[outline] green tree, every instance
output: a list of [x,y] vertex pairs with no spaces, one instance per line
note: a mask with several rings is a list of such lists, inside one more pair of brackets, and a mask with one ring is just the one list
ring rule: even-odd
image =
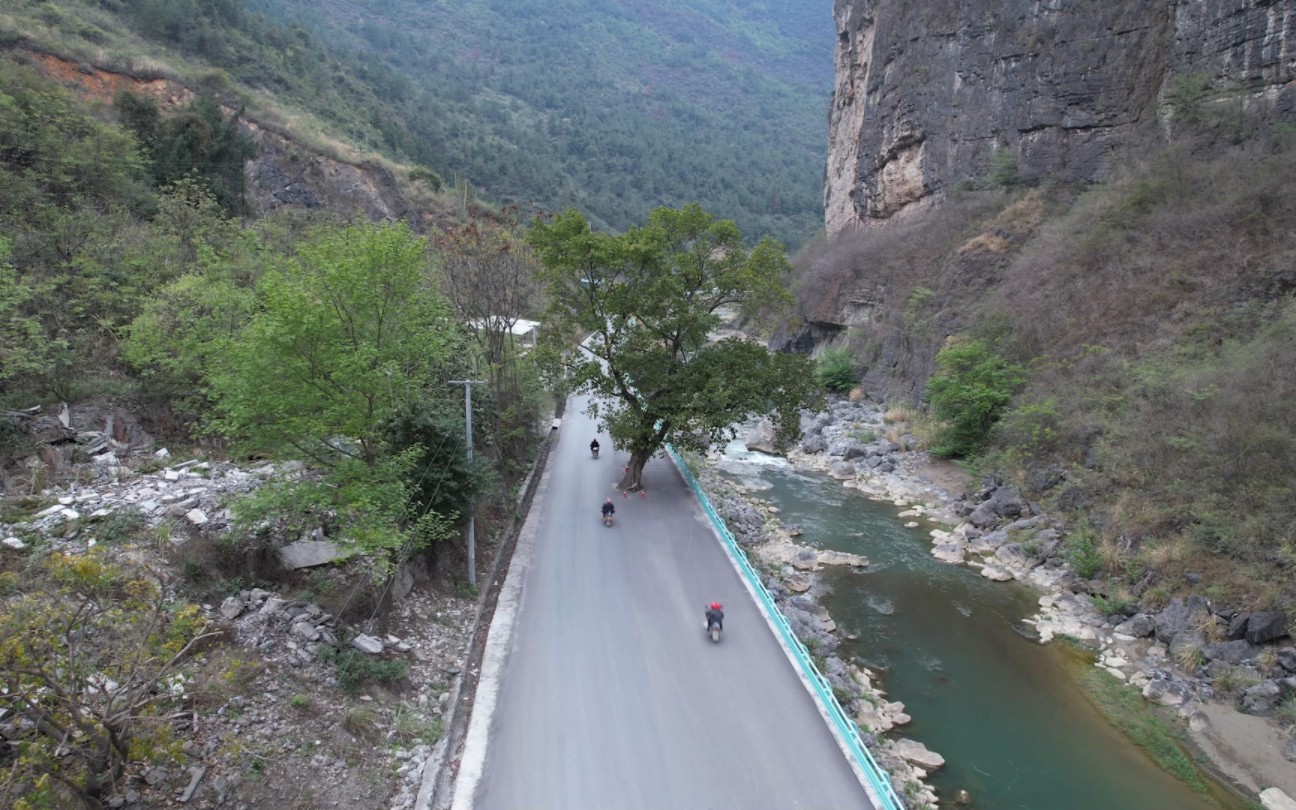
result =
[[943,422],[933,452],[939,455],[960,457],[975,453],[984,446],[991,428],[1013,396],[1025,381],[1025,368],[1000,356],[985,339],[956,337],[949,339],[936,356],[936,370],[928,382],[927,395],[936,417]]
[[[274,457],[309,460],[325,472],[322,486],[302,484],[297,502],[318,505],[317,514],[336,513],[344,537],[361,550],[390,562],[383,553],[425,544],[447,528],[434,513],[416,509],[416,472],[423,447],[394,447],[389,440],[397,417],[452,395],[447,381],[462,370],[462,335],[430,272],[423,242],[402,225],[362,225],[319,231],[303,240],[294,255],[266,273],[257,286],[260,311],[230,348],[211,379],[220,429],[245,451],[267,453]],[[291,493],[277,503],[293,502]]]
[[63,342],[53,345],[43,337],[39,320],[29,312],[28,305],[36,294],[18,275],[9,259],[9,246],[7,241],[0,239],[0,393],[13,381],[36,376],[47,370],[51,352],[64,348]]
[[[617,446],[632,454],[619,488],[640,489],[643,464],[667,441],[699,449],[732,434],[732,425],[754,414],[774,412],[782,436],[793,437],[799,429],[797,409],[814,398],[811,362],[803,356],[772,354],[756,343],[732,338],[711,342],[710,334],[721,322],[723,309],[750,315],[787,305],[789,297],[783,282],[790,269],[781,245],[768,237],[748,251],[733,221],[715,219],[694,203],[680,209],[658,208],[649,215],[648,225],[615,235],[594,232],[581,213],[571,210],[548,222],[537,222],[528,236],[543,264],[551,302],[546,316],[545,351],[550,363],[565,372],[573,389],[592,393],[590,412],[603,421]],[[570,337],[591,335],[581,346],[572,346]]]

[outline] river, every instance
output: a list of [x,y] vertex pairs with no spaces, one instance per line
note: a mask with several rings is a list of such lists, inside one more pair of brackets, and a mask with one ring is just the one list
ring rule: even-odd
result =
[[[1169,775],[1104,719],[1076,685],[1073,668],[1089,664],[1062,644],[1039,645],[1022,620],[1035,612],[1036,596],[1019,586],[991,582],[969,568],[942,563],[930,556],[929,524],[907,529],[896,505],[871,500],[824,476],[796,471],[782,460],[750,453],[736,442],[719,462],[722,473],[778,507],[785,525],[799,524],[805,532],[798,540],[812,546],[866,555],[872,563],[866,572],[830,568],[822,576],[833,591],[821,600],[838,624],[843,640],[839,653],[881,671],[889,699],[902,701],[914,722],[896,731],[943,755],[948,763],[930,779],[949,808],[957,790],[968,790],[977,809],[1004,810],[1200,810],[1222,807]],[[1243,806],[1224,796],[1224,806]]]

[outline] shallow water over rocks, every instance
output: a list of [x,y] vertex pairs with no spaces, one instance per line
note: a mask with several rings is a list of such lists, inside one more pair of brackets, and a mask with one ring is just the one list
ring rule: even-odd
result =
[[900,516],[902,508],[868,499],[823,476],[799,472],[782,459],[750,453],[739,444],[731,447],[719,464],[725,475],[779,508],[781,521],[801,527],[800,543],[867,556],[872,564],[867,570],[826,569],[819,575],[834,591],[820,600],[838,625],[841,657],[854,658],[882,672],[889,699],[902,701],[913,722],[898,731],[945,757],[946,765],[929,778],[950,808],[957,790],[969,791],[974,807],[1069,810],[1171,808],[1193,810],[1218,807],[1159,769],[1145,754],[1105,721],[1076,686],[1071,668],[1090,665],[1086,659],[1058,645],[1040,646],[1033,628],[1023,622],[1036,610],[1038,596],[1017,585],[993,583],[969,568],[940,562],[930,555],[929,525]]

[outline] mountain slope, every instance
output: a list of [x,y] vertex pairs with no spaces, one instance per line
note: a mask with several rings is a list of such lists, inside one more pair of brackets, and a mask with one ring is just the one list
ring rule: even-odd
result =
[[576,205],[600,225],[619,229],[641,221],[652,207],[695,200],[722,216],[735,219],[748,237],[772,234],[795,246],[817,231],[821,217],[821,177],[826,144],[824,115],[831,83],[832,30],[829,8],[791,2],[746,4],[723,0],[689,3],[568,0],[469,0],[465,2],[249,0],[249,7],[293,23],[400,73],[408,101],[402,109],[414,130],[426,139],[428,164],[448,178],[466,179],[489,197],[543,210]]

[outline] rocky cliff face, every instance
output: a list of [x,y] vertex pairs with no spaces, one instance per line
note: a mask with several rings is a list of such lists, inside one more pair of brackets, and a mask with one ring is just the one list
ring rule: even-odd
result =
[[830,115],[829,152],[825,181],[825,225],[830,235],[916,215],[961,183],[982,183],[997,172],[1015,172],[1022,180],[1046,176],[1075,181],[1101,180],[1119,154],[1172,135],[1175,111],[1191,103],[1222,113],[1296,117],[1296,0],[922,0],[836,0],[836,83]]
[[[290,136],[243,118],[240,123],[245,133],[257,144],[257,155],[246,165],[247,197],[254,211],[263,213],[282,208],[324,210],[347,218],[358,214],[375,221],[409,220],[416,229],[432,219],[428,212],[417,212],[404,197],[391,170],[373,161],[350,161],[328,155],[293,140]],[[144,79],[78,64],[52,54],[32,53],[33,63],[43,72],[84,97],[109,105],[119,93],[129,91],[152,98],[166,111],[192,102],[197,95],[189,88],[173,80],[161,78]]]

